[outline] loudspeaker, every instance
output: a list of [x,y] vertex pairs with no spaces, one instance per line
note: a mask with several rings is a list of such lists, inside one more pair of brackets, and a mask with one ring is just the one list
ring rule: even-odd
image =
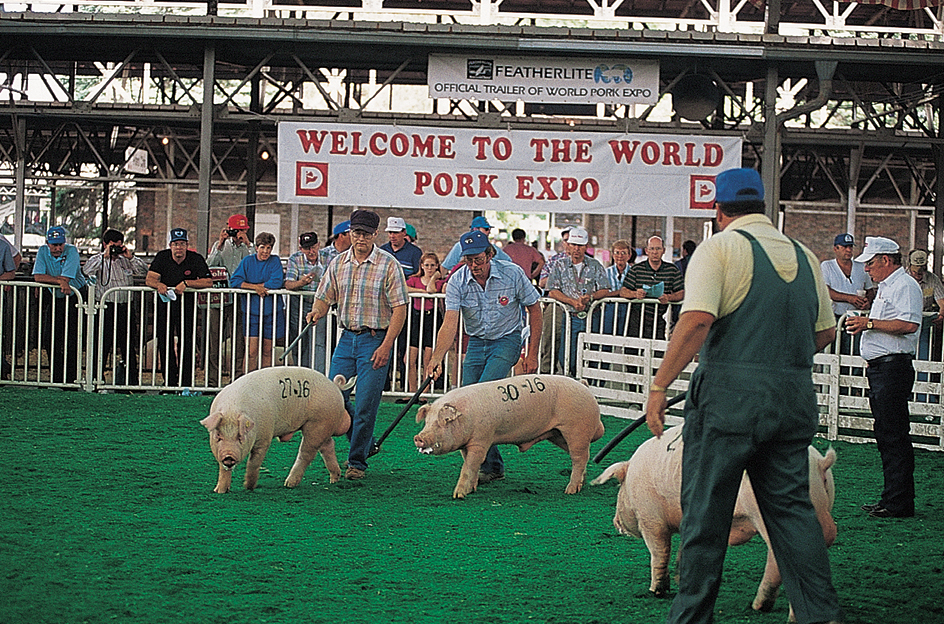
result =
[[673,107],[676,114],[685,119],[692,121],[700,121],[705,119],[717,109],[721,99],[721,93],[717,84],[708,76],[701,74],[689,74],[680,79],[672,89]]

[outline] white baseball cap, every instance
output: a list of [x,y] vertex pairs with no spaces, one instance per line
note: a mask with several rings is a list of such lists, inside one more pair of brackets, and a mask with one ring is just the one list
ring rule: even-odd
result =
[[571,244],[582,245],[588,244],[589,237],[587,232],[584,228],[577,226],[570,228],[569,238],[567,242]]
[[882,254],[895,254],[900,252],[900,247],[896,242],[890,239],[882,237],[865,237],[866,244],[861,255],[855,258],[855,262],[867,262],[877,255]]
[[394,217],[388,217],[387,221],[386,232],[400,232],[406,230],[406,224],[404,218]]

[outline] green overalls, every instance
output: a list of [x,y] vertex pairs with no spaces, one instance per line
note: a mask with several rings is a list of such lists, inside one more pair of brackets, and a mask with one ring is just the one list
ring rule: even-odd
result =
[[789,284],[778,275],[761,245],[748,232],[734,230],[750,240],[753,257],[753,281],[745,300],[732,314],[715,320],[699,355],[699,365],[692,378],[686,401],[681,499],[682,507],[680,575],[679,590],[668,619],[670,623],[712,622],[735,503],[743,471],[747,470],[768,531],[784,584],[800,624],[843,619],[831,578],[823,533],[809,498],[808,447],[817,428],[818,416],[811,371],[815,349],[815,323],[819,312],[814,276],[803,250],[794,242],[798,267],[796,278]]

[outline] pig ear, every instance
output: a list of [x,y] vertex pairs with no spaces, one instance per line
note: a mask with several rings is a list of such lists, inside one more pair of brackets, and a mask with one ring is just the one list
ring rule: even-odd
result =
[[254,422],[244,414],[240,414],[239,419],[239,425],[240,435],[246,435],[254,426]]
[[428,405],[423,405],[418,409],[416,416],[416,422],[418,423],[425,420],[427,409],[428,411]]
[[200,424],[206,427],[207,430],[211,431],[217,428],[218,424],[222,417],[222,412],[216,412],[211,414],[207,417],[200,421]]
[[445,404],[440,410],[441,422],[445,424],[449,423],[459,418],[462,414],[454,406],[450,404]]

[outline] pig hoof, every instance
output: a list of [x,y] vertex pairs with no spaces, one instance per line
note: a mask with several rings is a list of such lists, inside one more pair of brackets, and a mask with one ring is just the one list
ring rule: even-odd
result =
[[300,484],[300,479],[294,478],[287,478],[285,482],[284,481],[284,486],[287,488],[293,488]]
[[340,473],[336,474],[331,474],[329,478],[330,483],[335,483],[339,482],[341,477]]
[[568,485],[565,490],[565,494],[575,494],[580,492],[582,488],[582,484],[577,485]]

